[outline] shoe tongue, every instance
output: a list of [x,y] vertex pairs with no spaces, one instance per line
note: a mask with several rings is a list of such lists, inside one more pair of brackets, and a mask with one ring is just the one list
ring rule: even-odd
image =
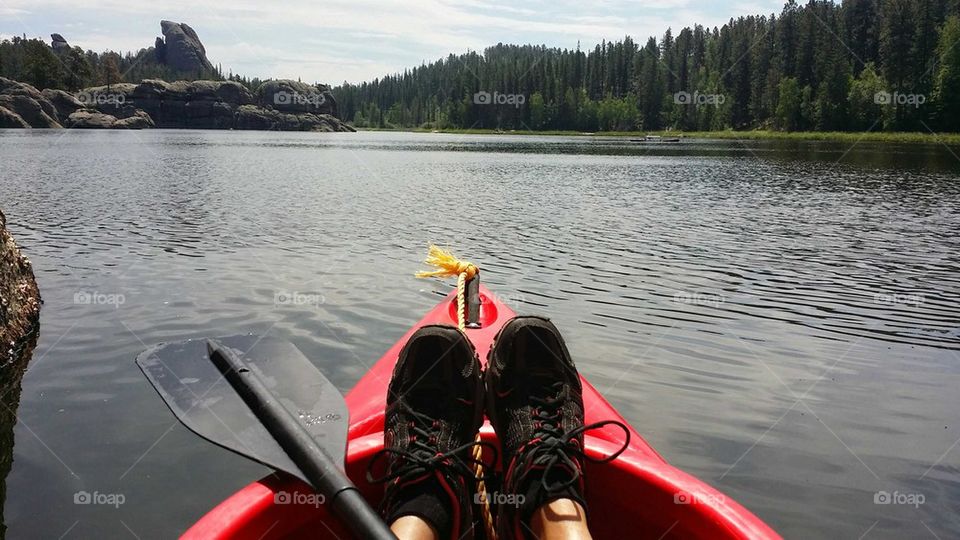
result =
[[546,365],[543,361],[535,360],[527,364],[527,379],[531,387],[532,393],[545,397],[555,397],[559,392],[553,387],[559,381],[555,366]]
[[418,386],[417,390],[409,395],[408,400],[412,407],[417,411],[428,415],[436,419],[443,414],[444,404],[448,401],[444,397],[450,389],[436,384],[423,384]]

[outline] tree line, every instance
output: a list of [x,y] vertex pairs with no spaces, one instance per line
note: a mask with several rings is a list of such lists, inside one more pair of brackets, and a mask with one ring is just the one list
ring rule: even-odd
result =
[[650,38],[642,46],[627,36],[622,41],[601,43],[589,51],[498,44],[483,51],[455,55],[362,84],[344,84],[334,89],[343,116],[359,127],[404,128],[477,128],[578,131],[771,129],[837,131],[885,130],[892,131],[958,130],[960,114],[960,0],[812,0],[803,6],[789,0],[779,15],[738,17],[719,28],[687,27],[675,34],[669,28],[660,39]]
[[225,77],[220,66],[215,66],[213,71],[201,70],[194,72],[178,71],[165,64],[158,56],[155,47],[147,47],[135,52],[120,53],[112,51],[99,53],[74,46],[55,49],[41,39],[15,36],[11,38],[0,41],[0,76],[26,83],[41,89],[50,88],[73,91],[92,86],[129,82],[139,83],[142,79],[160,79],[168,81],[208,79],[217,80],[232,79],[253,88],[260,83],[259,79],[248,79],[231,73]]

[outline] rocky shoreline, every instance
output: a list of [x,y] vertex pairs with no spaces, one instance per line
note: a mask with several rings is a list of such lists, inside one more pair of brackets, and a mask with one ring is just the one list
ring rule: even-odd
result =
[[22,256],[16,243],[6,229],[6,218],[0,210],[0,370],[5,370],[21,356],[22,351],[35,335],[39,319],[41,299],[30,261]]
[[5,215],[0,210],[0,539],[5,537],[2,510],[6,495],[6,478],[13,464],[14,427],[17,422],[16,412],[20,401],[22,379],[37,341],[41,300],[30,262],[22,256],[16,244],[6,229]]
[[136,129],[163,128],[343,132],[356,130],[337,118],[337,102],[326,85],[312,85],[290,80],[274,80],[263,82],[254,93],[237,82],[208,80],[167,82],[148,78],[138,84],[124,83],[87,88],[74,94],[54,89],[38,90],[31,85],[0,77],[0,128],[29,128]]

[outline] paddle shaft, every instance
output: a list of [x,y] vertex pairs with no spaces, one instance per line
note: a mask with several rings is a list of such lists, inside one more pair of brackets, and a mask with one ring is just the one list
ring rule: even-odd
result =
[[381,518],[370,506],[338,465],[334,463],[294,416],[274,396],[259,377],[233,351],[210,342],[208,346],[211,359],[227,380],[318,492],[328,498],[333,511],[358,538],[391,539],[396,538]]

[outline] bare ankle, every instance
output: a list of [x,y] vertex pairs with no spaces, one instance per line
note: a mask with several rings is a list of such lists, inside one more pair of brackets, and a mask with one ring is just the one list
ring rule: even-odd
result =
[[390,526],[391,530],[399,539],[408,540],[439,540],[439,536],[436,530],[431,524],[419,517],[410,515],[397,518]]
[[588,540],[592,538],[587,526],[586,513],[581,505],[570,499],[558,499],[545,504],[537,509],[530,518],[529,531],[536,537],[545,540]]

